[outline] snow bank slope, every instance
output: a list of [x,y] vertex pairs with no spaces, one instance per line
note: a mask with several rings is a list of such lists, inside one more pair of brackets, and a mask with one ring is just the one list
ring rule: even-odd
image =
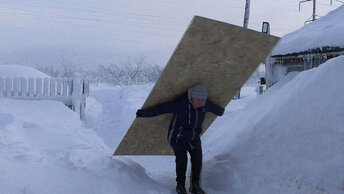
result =
[[29,78],[30,77],[36,78],[39,77],[43,78],[47,77],[48,78],[49,76],[42,72],[31,67],[24,66],[20,65],[0,65],[0,77],[6,78],[6,77],[10,78],[17,77]]
[[344,5],[343,5],[325,16],[314,22],[305,26],[298,30],[283,37],[273,51],[271,55],[282,55],[301,52],[302,51],[306,51],[310,49],[322,48],[324,46],[337,47],[344,48],[343,36],[344,30],[344,25],[343,21],[344,15]]
[[54,101],[23,101],[0,98],[0,193],[43,193],[119,193],[169,193],[164,188],[150,179],[146,174],[144,168],[128,159],[117,160],[111,157],[113,150],[110,150],[96,134],[93,130],[84,127],[77,115],[61,103]]
[[300,73],[292,80],[285,83],[281,82],[272,87],[269,91],[236,115],[222,123],[217,129],[209,130],[203,138],[205,151],[204,177],[203,182],[205,186],[220,193],[344,193],[344,125],[343,121],[344,115],[344,64],[344,57],[338,57],[328,61],[317,68]]

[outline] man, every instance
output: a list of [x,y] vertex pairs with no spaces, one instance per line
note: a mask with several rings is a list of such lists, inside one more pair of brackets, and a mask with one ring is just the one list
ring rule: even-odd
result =
[[202,125],[207,112],[211,112],[219,116],[223,116],[224,109],[217,106],[207,99],[208,95],[206,88],[198,84],[197,86],[190,88],[187,93],[181,96],[176,100],[172,102],[159,105],[148,110],[139,109],[137,112],[137,117],[151,117],[167,113],[174,113],[174,115],[169,128],[168,135],[168,141],[171,147],[173,148],[176,159],[176,173],[177,177],[176,179],[177,183],[176,192],[179,194],[186,194],[185,184],[187,165],[187,151],[190,154],[192,167],[191,182],[189,191],[194,194],[203,194],[205,193],[200,186],[200,177],[202,165],[202,151],[200,135],[202,131]]

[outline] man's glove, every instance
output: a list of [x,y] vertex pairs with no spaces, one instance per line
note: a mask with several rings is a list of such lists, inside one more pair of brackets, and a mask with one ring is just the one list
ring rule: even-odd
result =
[[142,109],[138,109],[136,113],[136,117],[142,117]]

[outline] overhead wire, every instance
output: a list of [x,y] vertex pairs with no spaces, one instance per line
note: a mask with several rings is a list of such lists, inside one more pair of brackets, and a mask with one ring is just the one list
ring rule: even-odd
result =
[[[175,24],[175,23],[172,25],[165,22],[146,22],[128,21],[108,19],[101,19],[89,17],[72,16],[68,16],[60,14],[48,14],[46,13],[23,9],[6,6],[6,7],[2,6],[2,8],[5,8],[19,11],[22,13],[14,12],[10,12],[0,11],[0,14],[3,14],[20,16],[27,17],[25,16],[39,17],[47,19],[48,18],[58,19],[81,20],[96,22],[105,22],[111,24],[118,24],[122,25],[123,23],[139,25],[140,26],[145,26],[149,28],[150,29],[159,29],[163,28],[160,26],[164,25],[169,28],[174,29],[173,32],[174,31],[179,33],[183,31],[181,29],[176,31],[176,27],[183,27],[187,25]],[[128,33],[143,34],[147,34],[157,36],[168,37],[172,37],[170,36],[174,34],[171,34],[148,32],[138,31],[125,29],[121,27],[116,28],[116,27],[109,25],[108,25],[104,28]],[[83,26],[82,23],[76,23],[76,25],[85,27],[89,27],[89,25],[87,25]],[[27,6],[25,7],[36,8],[38,7]],[[55,9],[60,10],[57,8],[53,7],[53,9]],[[167,30],[170,32],[171,30]],[[81,10],[84,11],[86,10]]]
[[[114,10],[107,8],[93,7],[89,7],[84,4],[77,5],[67,1],[63,2],[52,0],[48,1],[61,7],[52,7],[51,5],[47,6],[47,4],[41,4],[34,6],[33,4],[23,3],[27,8],[42,9],[40,8],[52,9],[58,11],[57,14],[49,13],[39,12],[22,8],[15,8],[2,3],[2,8],[4,8],[20,11],[21,13],[6,11],[0,11],[0,14],[15,15],[24,17],[28,16],[35,17],[59,19],[64,19],[78,21],[90,21],[95,23],[99,23],[101,22],[111,24],[103,27],[103,28],[131,33],[137,33],[168,37],[172,34],[166,34],[159,33],[138,31],[134,31],[128,30],[120,26],[116,27],[111,25],[113,24],[122,25],[123,23],[128,24],[132,24],[151,29],[161,29],[163,25],[165,29],[168,28],[177,33],[181,33],[187,25],[182,23],[176,23],[173,18],[171,21],[175,23],[168,22],[167,17],[162,17],[154,15],[146,14],[119,13],[114,13]],[[129,16],[137,18],[145,21],[128,21],[121,19],[104,19],[105,17],[104,12],[110,12],[112,16]],[[83,13],[90,14],[90,17],[79,16],[75,16],[65,15],[65,9],[70,10],[77,11]],[[83,22],[79,23],[74,23],[73,25],[83,26]],[[161,0],[151,0],[156,1],[161,2]],[[78,6],[78,8],[72,7],[74,6]],[[84,27],[88,27],[87,23]],[[97,16],[95,18],[91,16]],[[146,19],[150,17],[150,20]],[[58,12],[63,12],[62,14]],[[63,22],[60,23],[64,24]]]
[[[54,15],[50,13],[51,14],[49,14],[42,12],[33,11],[20,8],[6,7],[3,6],[3,8],[6,8],[10,10],[16,10],[21,11],[26,13],[20,13],[5,11],[0,11],[2,13],[6,14],[19,15],[36,16],[40,16],[53,18],[64,19],[70,19],[83,20],[99,22],[116,23],[127,23],[131,24],[148,25],[155,25],[153,24],[162,25],[170,25],[170,23],[159,21],[145,20],[145,22],[129,21],[125,21],[117,19],[118,20],[112,19],[102,19],[89,17],[73,16],[66,15],[59,13]],[[182,26],[184,27],[183,23],[173,23],[173,26]]]
[[[129,42],[137,44],[138,42],[142,46],[146,45],[147,43],[151,43],[151,41],[150,40],[140,39],[131,39],[133,38],[123,40],[117,39],[111,39],[105,38],[102,36],[97,36],[98,39],[108,42],[114,43],[114,42],[123,44],[127,44]],[[7,26],[11,28],[7,28],[6,31],[9,31],[18,32],[18,31],[36,35],[38,34],[37,31],[33,30],[25,29],[20,26],[17,26],[13,25],[11,26]],[[50,34],[52,33],[42,31],[38,33],[41,35],[43,35],[52,36],[56,38],[61,38],[64,40],[66,40],[66,34],[58,33]],[[73,36],[68,36],[68,41],[77,41],[77,37]],[[12,35],[14,35],[13,33]]]
[[[64,9],[57,7],[48,6],[44,4],[43,6],[32,6],[32,4],[26,4],[24,3],[25,7],[35,8],[42,9],[42,8],[49,9],[59,10],[64,12],[67,10],[71,10],[80,12],[98,14],[103,15],[105,12],[104,11],[108,11],[106,13],[111,13],[111,16],[124,16],[133,17],[141,19],[144,19],[144,17],[149,17],[150,19],[162,21],[172,22],[177,23],[181,21],[176,18],[172,19],[170,18],[172,17],[166,17],[154,15],[146,14],[133,13],[123,12],[118,10],[104,9],[96,8],[92,8],[95,10],[90,10],[89,8],[85,9],[80,9],[80,7],[76,8],[72,7],[69,7],[64,4],[61,4]],[[4,7],[4,3],[2,6]],[[7,7],[9,7],[8,4]],[[102,11],[98,11],[101,10],[103,10]]]
[[[39,12],[31,13],[17,13],[0,11],[0,14],[7,14],[19,16],[33,16],[54,18],[73,19],[82,20],[102,22],[109,22],[113,23],[116,22],[118,23],[119,21],[110,20],[106,20],[90,18],[86,18],[67,16],[55,15],[47,14]],[[109,29],[117,31],[125,32],[126,33],[141,34],[145,34],[164,37],[168,37],[169,38],[176,34],[157,33],[151,32],[147,32],[134,30],[130,30],[122,28],[118,28],[111,26],[106,26],[105,29]],[[149,40],[139,39],[133,40],[135,39],[125,39],[125,41],[133,41],[146,42],[150,42]],[[82,25],[82,23],[74,23],[73,26],[76,25],[88,28],[91,27],[88,25]],[[20,30],[24,32],[33,33],[37,34],[37,32],[33,31],[27,31],[27,29],[25,30]],[[102,37],[103,34],[92,31],[92,34],[96,33],[97,34],[101,36],[97,36],[97,38]],[[66,38],[67,34],[60,34],[57,36],[61,37]],[[148,23],[144,23],[134,22],[134,24],[145,25]],[[112,42],[117,41],[113,39],[107,39],[107,41],[111,41]],[[121,20],[119,24],[120,24],[124,23]],[[39,31],[40,34],[45,31]],[[56,21],[54,21],[54,23],[59,23]],[[179,33],[183,31],[178,31],[178,33]],[[20,10],[18,11],[22,11],[24,10]],[[161,26],[160,28],[157,29],[161,29]],[[170,29],[169,32],[171,31]]]
[[[86,18],[67,16],[62,16],[50,15],[39,13],[20,13],[6,12],[0,11],[0,14],[7,14],[26,17],[26,16],[43,17],[69,19],[83,20],[101,22],[109,22],[112,24],[116,23],[119,24],[125,23],[129,23],[137,25],[148,26],[150,30],[151,29],[162,29],[162,27],[157,26],[153,24],[148,23],[136,22],[113,20],[106,20],[90,18]],[[118,31],[140,34],[147,34],[156,36],[171,37],[172,34],[164,32],[165,33],[159,33],[140,31],[131,30],[120,27],[116,27],[112,25],[106,25],[108,26],[103,26],[102,29],[108,29]],[[163,28],[169,27],[167,28],[171,28],[167,31],[171,33],[171,31],[179,33],[183,31],[180,27],[180,31],[177,25],[170,25]],[[73,25],[83,26],[83,23],[74,23]],[[89,24],[84,24],[84,27],[90,27]],[[56,23],[56,21],[53,22]],[[64,24],[66,23],[61,23]]]

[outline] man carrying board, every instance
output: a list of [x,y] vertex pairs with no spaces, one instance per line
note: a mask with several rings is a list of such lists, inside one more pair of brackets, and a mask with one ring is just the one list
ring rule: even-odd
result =
[[217,106],[208,99],[208,93],[206,88],[201,85],[197,85],[197,86],[190,88],[187,93],[181,96],[174,101],[169,103],[162,104],[147,110],[140,109],[136,112],[137,117],[153,117],[162,114],[169,113],[173,113],[174,115],[169,128],[168,135],[168,140],[169,144],[173,149],[176,159],[176,179],[177,183],[176,192],[179,194],[186,194],[185,184],[187,164],[187,151],[190,154],[192,167],[190,188],[189,191],[194,194],[201,194],[205,193],[200,186],[200,177],[202,166],[202,149],[200,136],[202,132],[202,125],[207,112],[211,112],[219,116],[223,116],[224,109]]

